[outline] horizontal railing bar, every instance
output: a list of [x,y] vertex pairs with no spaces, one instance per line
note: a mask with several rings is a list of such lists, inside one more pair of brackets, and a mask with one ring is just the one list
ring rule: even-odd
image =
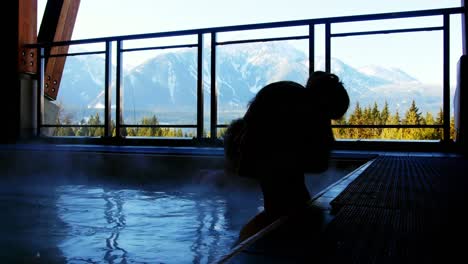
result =
[[155,50],[166,49],[185,48],[193,48],[198,46],[198,44],[180,44],[182,45],[177,45],[159,46],[147,47],[141,48],[137,48],[121,49],[122,52],[132,52],[136,51]]
[[442,125],[332,125],[332,128],[441,128],[444,126]]
[[59,127],[57,128],[62,127],[96,127],[100,128],[98,127],[103,127],[104,129],[104,125],[72,125],[74,124],[68,125],[57,125],[47,124],[43,124],[39,126],[44,127]]
[[133,127],[150,128],[174,128],[172,127],[181,128],[195,128],[198,126],[196,125],[146,125],[128,124],[122,124],[121,127]]
[[[330,125],[334,128],[443,128],[443,125]],[[145,125],[129,124],[121,125],[121,127],[133,127],[152,128],[156,128],[160,127],[165,128],[170,128],[174,127],[183,128],[196,128],[198,125],[184,125],[186,124],[180,125]],[[104,127],[104,125],[62,125],[42,124],[41,127]],[[230,125],[224,124],[218,124],[217,127],[222,128],[228,127]]]
[[27,44],[23,47],[28,48],[46,47],[70,45],[88,44],[111,41],[118,41],[153,38],[170,37],[189,35],[205,34],[210,33],[265,29],[270,28],[276,28],[300,26],[306,26],[314,24],[337,23],[392,19],[431,16],[442,15],[459,14],[465,12],[465,8],[461,7],[456,7],[452,8],[434,9],[426,10],[408,11],[388,13],[372,14],[359,15],[336,17],[310,19],[276,22],[272,22],[231,26],[218,27],[173,31],[117,36],[106,37],[87,39],[53,42],[44,42],[33,44]]
[[[444,126],[442,125],[340,125],[334,124],[336,125],[331,125],[333,129],[334,128],[441,128]],[[220,128],[224,128],[230,126],[226,124],[218,124],[217,127]]]
[[75,56],[88,55],[105,54],[105,51],[96,51],[92,52],[88,52],[72,53],[67,53],[53,54],[46,56],[49,57],[60,57]]
[[231,41],[218,42],[215,44],[220,45],[241,44],[245,43],[260,42],[264,42],[277,41],[294,40],[307,39],[310,37],[307,35],[303,35],[299,36],[285,37],[272,38],[252,39],[241,40]]
[[331,37],[344,37],[353,36],[366,35],[387,34],[401,33],[414,32],[428,31],[443,30],[443,27],[428,27],[424,28],[414,28],[402,29],[388,30],[368,31],[357,32],[339,33],[331,34]]

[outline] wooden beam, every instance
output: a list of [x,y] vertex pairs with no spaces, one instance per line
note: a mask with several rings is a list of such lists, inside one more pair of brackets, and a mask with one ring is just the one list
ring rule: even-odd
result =
[[[71,40],[72,35],[80,3],[80,0],[48,0],[41,25],[38,38],[38,42],[50,42]],[[44,92],[46,96],[53,100],[57,98],[58,93],[63,72],[66,60],[66,57],[53,57],[47,59],[45,68],[44,81]],[[61,46],[59,47],[54,47],[51,49],[46,51],[46,56],[53,54],[64,54],[68,52],[69,46]]]
[[18,52],[19,50],[17,68],[19,72],[28,73],[36,73],[37,69],[36,64],[37,61],[36,56],[36,49],[22,48],[26,44],[37,43],[37,0],[19,0],[18,13]]

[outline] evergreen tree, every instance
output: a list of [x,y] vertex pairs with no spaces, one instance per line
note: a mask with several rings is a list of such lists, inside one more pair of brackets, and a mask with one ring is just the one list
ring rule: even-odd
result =
[[363,117],[363,122],[361,123],[366,124],[372,124],[373,119],[371,107],[369,106],[364,108]]
[[[346,138],[347,136],[347,129],[343,128],[335,128],[337,129],[333,129],[333,131],[335,138]],[[332,125],[345,125],[347,124],[346,117],[344,116],[337,120],[332,120]]]
[[410,107],[407,111],[405,115],[405,119],[404,119],[403,123],[409,125],[421,124],[421,113],[420,113],[418,108],[416,105],[415,100],[412,100],[412,103]]
[[127,130],[127,136],[137,136],[137,133],[135,128],[129,128],[125,129]]
[[[356,105],[354,110],[350,116],[349,120],[349,124],[354,125],[362,125],[363,123],[363,113],[361,108],[359,102],[356,102]],[[349,131],[348,138],[356,138],[354,139],[360,138],[361,133],[359,128],[350,128]]]
[[[431,128],[426,128],[424,129],[423,130],[423,139],[429,140],[433,140],[437,139],[436,130],[437,129]],[[426,115],[425,119],[424,117],[425,123],[427,125],[433,125],[435,124],[435,120],[432,114],[433,113],[427,112]]]
[[456,138],[455,122],[454,116],[452,116],[450,122],[450,139],[455,140]]
[[176,136],[179,137],[183,137],[182,129],[180,128],[178,128],[177,131]]
[[[89,136],[89,128],[87,127],[81,127],[77,130],[76,135],[76,136],[80,136],[84,137]],[[87,123],[85,119],[82,119],[79,124],[82,125],[87,125]]]
[[[88,132],[88,136],[94,136],[95,132],[98,129],[95,127],[89,127]],[[88,125],[94,125],[96,124],[95,117],[94,115],[91,115],[88,121]]]
[[[444,115],[443,110],[441,107],[438,113],[435,122],[435,124],[439,125],[443,125],[444,121]],[[440,128],[436,129],[435,135],[437,139],[443,139],[443,128]]]
[[[94,127],[94,129],[92,132],[90,128],[90,136],[98,137],[104,135],[104,128],[102,127]],[[97,114],[93,117],[95,118],[90,118],[90,125],[98,125],[102,126],[103,124],[101,120],[100,121],[100,117],[99,113],[95,113]]]
[[[67,125],[68,126],[66,127],[60,127],[56,129],[56,136],[75,136],[75,132],[72,127],[67,127],[70,125],[72,125],[72,116],[70,115],[66,115],[63,117],[63,125]],[[62,125],[62,122],[58,121],[61,123]]]
[[[416,105],[415,100],[413,100],[411,105],[409,109],[407,110],[403,124],[408,125],[418,125],[422,124],[422,118],[418,108]],[[403,131],[404,139],[414,140],[418,140],[422,139],[422,133],[421,128],[404,128]]]
[[[381,137],[383,139],[401,139],[403,138],[402,133],[402,129],[398,128],[386,128],[382,130]],[[401,120],[400,117],[398,109],[393,117],[391,114],[388,118],[387,124],[397,125],[401,124]]]
[[386,100],[385,103],[381,113],[380,116],[381,123],[379,124],[387,124],[389,117],[390,119],[390,114],[388,104]]
[[111,133],[112,137],[116,137],[116,124],[114,120],[111,120]]
[[[381,115],[377,102],[374,102],[374,104],[371,111],[371,124],[377,125],[381,125]],[[375,138],[380,138],[381,130],[380,128],[372,128],[371,131],[371,138],[377,139]]]
[[400,119],[399,111],[397,110],[394,117],[392,124],[401,124],[401,117]]
[[[158,136],[158,137],[162,136],[163,132],[161,128],[159,127],[142,127],[137,130],[137,136],[149,137],[153,137]],[[147,117],[143,117],[141,121],[142,126],[143,125],[148,125],[155,126],[159,125],[159,121],[155,115],[153,115],[153,116],[149,118]]]
[[[368,125],[373,124],[373,120],[372,111],[370,106],[369,106],[365,108],[364,109],[362,120],[362,124]],[[360,138],[365,139],[369,139],[373,137],[373,129],[366,128],[362,128],[360,132]]]
[[377,124],[377,125],[381,124],[381,120],[380,113],[377,102],[374,102],[374,104],[371,113],[373,124]]

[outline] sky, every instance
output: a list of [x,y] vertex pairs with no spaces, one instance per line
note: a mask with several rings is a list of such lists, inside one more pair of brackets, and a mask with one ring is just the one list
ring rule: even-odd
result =
[[[214,0],[164,0],[82,0],[73,34],[72,39],[80,39],[170,31],[201,28],[303,19],[416,10],[455,7],[460,6],[461,0],[353,0],[290,0],[286,1],[268,0],[238,0],[234,1]],[[337,58],[355,67],[362,67],[367,65],[380,64],[389,67],[401,68],[422,81],[430,83],[441,83],[442,43],[442,32],[424,32],[409,34],[376,35],[368,37],[358,37],[338,38],[332,40],[332,56]],[[386,21],[381,23],[365,24],[332,25],[332,33],[359,30],[368,30],[412,27],[419,26],[441,26],[442,21],[440,17],[427,19]],[[456,15],[451,17],[451,51],[452,79],[455,78],[456,62],[461,54],[460,27],[460,16]],[[38,26],[39,28],[46,0],[38,0]],[[319,40],[316,44],[318,55],[323,49],[323,44]],[[138,57],[128,63],[138,63]],[[299,28],[296,32],[302,32],[305,28]],[[297,29],[287,29],[291,32]]]

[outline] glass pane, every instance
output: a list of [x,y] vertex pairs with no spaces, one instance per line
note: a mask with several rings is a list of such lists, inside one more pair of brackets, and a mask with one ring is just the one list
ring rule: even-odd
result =
[[137,125],[141,124],[154,125],[160,124],[167,125],[196,125],[197,97],[197,56],[196,49],[190,48],[183,48],[181,49],[171,49],[163,52],[154,50],[148,51],[129,52],[124,54],[124,61],[131,60],[131,56],[143,56],[147,58],[146,61],[124,72],[123,82],[122,86],[123,124],[132,125]]
[[217,70],[218,106],[218,124],[229,124],[233,119],[241,117],[245,114],[248,104],[259,90],[269,83],[277,81],[288,80],[297,82],[301,84],[305,84],[308,76],[308,55],[298,46],[307,46],[308,40],[299,40],[297,41],[280,41],[261,43],[255,43],[231,45],[222,46],[218,47]]
[[[332,39],[332,71],[339,76],[350,94],[351,103],[344,120],[339,121],[343,124],[368,125],[400,124],[407,125],[443,124],[442,114],[443,99],[442,75],[443,71],[442,62],[443,49],[442,44],[442,32],[438,31],[380,35],[358,36]],[[353,131],[368,131],[361,133],[352,133],[351,138],[357,138],[358,134],[365,138],[387,138],[387,136],[365,130],[350,129]],[[413,139],[425,139],[426,136],[407,136]]]
[[[43,124],[48,125],[104,125],[104,92],[105,60],[103,56],[97,55],[81,55],[67,57],[65,62],[63,74],[61,79],[57,81],[58,86],[50,87],[46,86],[45,89],[58,89],[56,100],[45,99]],[[70,129],[67,129],[67,135],[71,137]],[[54,135],[54,132],[46,132],[47,135]],[[93,132],[91,136],[95,136]]]

